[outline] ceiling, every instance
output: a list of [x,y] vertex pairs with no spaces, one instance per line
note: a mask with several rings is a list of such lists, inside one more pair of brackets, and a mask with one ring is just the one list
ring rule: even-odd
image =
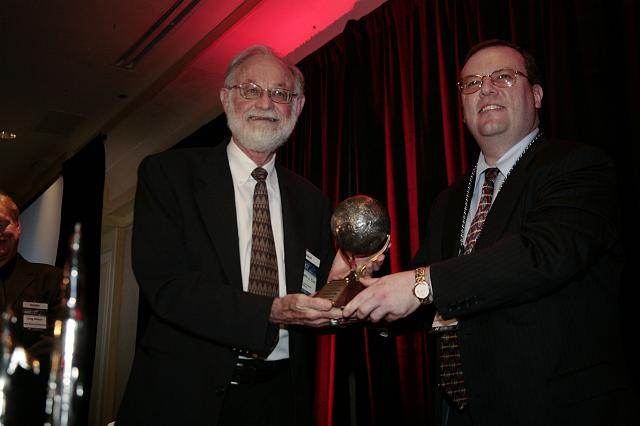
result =
[[[0,52],[3,62],[0,72],[0,130],[17,134],[14,140],[0,140],[0,187],[15,194],[19,204],[26,204],[60,174],[61,163],[99,133],[106,134],[105,211],[114,210],[133,198],[137,165],[145,156],[168,148],[197,129],[220,113],[218,94],[227,62],[240,50],[257,43],[270,45],[278,53],[295,63],[340,33],[348,19],[358,19],[387,0],[84,0],[44,1],[3,0],[0,16]],[[134,60],[153,38],[157,42],[145,53]],[[150,37],[140,41],[147,31]]]

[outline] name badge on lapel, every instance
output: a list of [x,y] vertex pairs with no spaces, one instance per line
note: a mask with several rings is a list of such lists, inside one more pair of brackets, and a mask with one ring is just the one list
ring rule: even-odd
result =
[[48,304],[35,302],[24,301],[22,304],[23,310],[23,327],[29,329],[45,330],[47,327],[47,318]]
[[306,250],[306,256],[305,261],[303,278],[302,285],[302,293],[310,296],[316,292],[317,280],[318,271],[320,263],[320,259],[313,255],[310,251]]

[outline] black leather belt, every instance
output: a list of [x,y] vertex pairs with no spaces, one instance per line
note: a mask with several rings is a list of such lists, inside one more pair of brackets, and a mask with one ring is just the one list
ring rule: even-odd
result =
[[274,361],[270,361],[249,359],[237,359],[235,368],[230,383],[232,385],[259,383],[267,382],[273,379],[283,372],[289,369],[290,364],[288,359]]

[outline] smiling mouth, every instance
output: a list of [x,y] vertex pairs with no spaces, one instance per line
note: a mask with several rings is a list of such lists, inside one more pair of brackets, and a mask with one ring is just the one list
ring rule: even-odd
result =
[[491,111],[496,110],[504,109],[504,107],[500,105],[492,104],[482,107],[478,112],[481,113],[483,113]]
[[276,117],[262,116],[252,116],[254,115],[248,117],[249,122],[250,121],[262,121],[275,122],[279,121]]

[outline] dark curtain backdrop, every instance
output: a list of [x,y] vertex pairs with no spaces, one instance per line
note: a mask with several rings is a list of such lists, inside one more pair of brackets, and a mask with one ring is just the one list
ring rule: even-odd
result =
[[82,227],[81,247],[82,261],[80,272],[79,304],[84,310],[84,325],[85,329],[81,331],[84,341],[79,344],[80,366],[80,381],[83,386],[84,394],[77,407],[75,425],[88,424],[88,417],[95,352],[99,297],[101,231],[105,166],[104,135],[99,135],[62,165],[63,193],[60,234],[56,262],[56,266],[64,268],[70,254],[70,238],[73,234],[75,224],[80,223]]
[[[383,272],[394,272],[407,268],[426,233],[427,213],[436,195],[476,162],[478,149],[463,125],[455,83],[468,49],[475,43],[490,38],[503,38],[524,46],[537,57],[544,76],[542,127],[548,135],[599,146],[616,161],[620,176],[621,226],[631,262],[624,279],[621,299],[629,359],[640,359],[633,345],[637,331],[636,307],[640,294],[636,272],[631,270],[633,244],[640,236],[633,220],[639,210],[639,132],[635,122],[640,115],[638,95],[640,5],[634,0],[603,1],[587,0],[391,0],[359,21],[349,21],[343,33],[299,63],[306,78],[306,104],[292,138],[279,154],[279,161],[317,184],[335,203],[358,192],[376,197],[388,206],[392,222],[392,246]],[[418,318],[400,325],[354,326],[321,337],[318,353],[316,410],[318,426],[345,425],[425,425],[430,413],[430,346],[424,330],[428,322]],[[180,147],[217,144],[227,132],[223,115],[180,143]],[[638,368],[631,371],[638,384]]]

